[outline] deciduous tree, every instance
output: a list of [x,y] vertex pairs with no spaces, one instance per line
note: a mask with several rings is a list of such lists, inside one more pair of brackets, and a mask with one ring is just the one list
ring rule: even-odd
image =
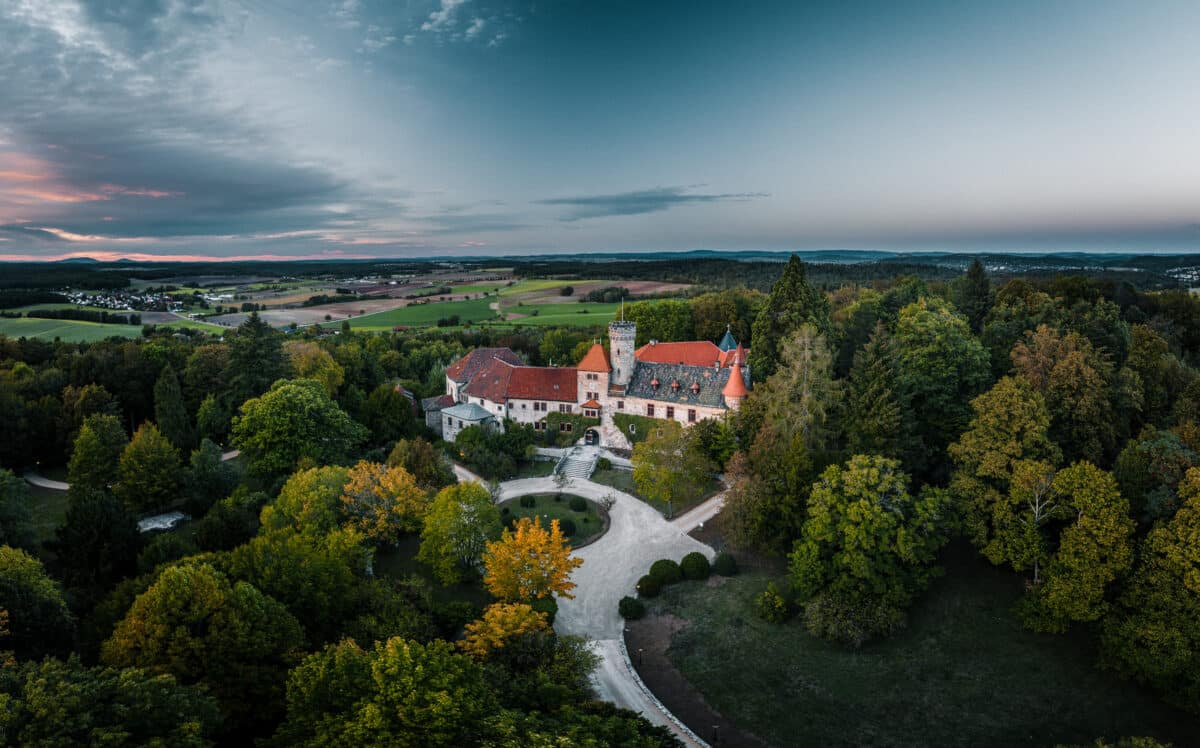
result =
[[711,480],[715,467],[706,455],[695,446],[689,433],[677,422],[665,421],[655,425],[656,429],[644,440],[635,444],[632,457],[634,481],[640,494],[658,506],[670,516],[674,508],[701,495]]
[[96,414],[86,418],[81,427],[68,467],[68,482],[77,490],[108,490],[109,486],[117,481],[119,460],[128,443],[128,439],[116,416]]
[[8,635],[5,641],[5,649],[10,648],[18,659],[39,659],[47,655],[60,654],[70,645],[75,626],[74,618],[67,606],[60,586],[46,572],[41,562],[21,550],[0,545],[0,609],[6,610],[8,615]]
[[302,470],[294,473],[282,487],[277,498],[262,509],[261,524],[264,532],[273,532],[291,528],[298,532],[319,537],[336,530],[341,524],[343,519],[341,498],[349,478],[349,470],[343,467],[332,466]]
[[571,592],[576,585],[570,581],[570,573],[584,562],[573,557],[556,520],[551,520],[549,529],[542,527],[539,521],[522,517],[513,531],[505,529],[500,540],[488,543],[484,552],[485,586],[497,598],[504,601],[525,602],[556,595],[573,599]]
[[141,425],[121,456],[118,468],[118,482],[115,488],[116,495],[132,510],[142,512],[159,510],[177,498],[177,491],[180,474],[180,461],[178,452],[153,423],[148,422]]
[[297,378],[315,380],[321,383],[330,397],[334,397],[346,378],[342,368],[327,351],[315,342],[299,341],[290,341],[284,345],[284,352]]
[[462,651],[478,660],[485,660],[490,653],[505,646],[512,638],[549,630],[545,614],[533,610],[529,605],[522,603],[494,603],[485,609],[482,617],[466,626],[466,636],[457,643]]
[[425,439],[418,437],[399,440],[388,456],[387,461],[388,466],[405,468],[423,489],[432,493],[455,483],[456,479],[448,460]]
[[402,467],[391,467],[378,463],[360,461],[348,472],[348,480],[342,496],[343,510],[349,524],[375,543],[396,543],[402,534],[419,532],[429,505],[429,495],[418,486],[412,475]]
[[482,569],[482,555],[489,540],[494,540],[501,534],[500,515],[488,491],[477,483],[471,482],[446,487],[436,495],[424,520],[418,558],[431,567],[439,580],[445,584],[452,584],[463,579],[463,568]]

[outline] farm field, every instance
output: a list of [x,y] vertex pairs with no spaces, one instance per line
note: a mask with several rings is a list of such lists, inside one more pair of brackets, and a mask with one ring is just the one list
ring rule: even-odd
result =
[[40,338],[50,340],[57,338],[67,342],[92,342],[106,339],[114,336],[130,338],[141,337],[142,327],[138,325],[105,324],[72,320],[61,320],[30,318],[0,318],[0,334],[12,338]]

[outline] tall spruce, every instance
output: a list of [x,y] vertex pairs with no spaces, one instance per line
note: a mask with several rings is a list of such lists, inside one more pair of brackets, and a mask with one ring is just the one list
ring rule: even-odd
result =
[[854,362],[850,372],[846,424],[847,447],[850,454],[867,454],[898,457],[900,449],[900,436],[903,424],[901,407],[897,393],[896,379],[892,362],[893,349],[891,337],[881,322],[876,325],[867,343],[854,355]]
[[231,335],[226,336],[229,345],[228,380],[230,384],[231,403],[235,407],[268,391],[276,380],[286,377],[288,366],[282,347],[283,335],[269,326],[256,313],[252,313],[248,319]]
[[807,281],[805,265],[797,256],[792,255],[781,276],[772,287],[769,297],[753,323],[749,364],[756,380],[763,381],[775,372],[779,364],[781,342],[803,324],[813,325],[819,333],[829,340],[831,331],[829,300]]
[[981,262],[975,259],[961,280],[958,308],[967,319],[973,332],[977,335],[982,332],[984,321],[992,307],[994,299],[994,293],[988,276]]
[[163,435],[167,437],[176,448],[183,450],[190,448],[194,442],[193,428],[187,411],[179,381],[173,368],[168,364],[164,368],[155,385],[154,390],[155,420]]

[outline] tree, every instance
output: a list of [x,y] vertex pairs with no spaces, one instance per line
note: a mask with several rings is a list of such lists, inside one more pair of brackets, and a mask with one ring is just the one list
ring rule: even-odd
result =
[[118,462],[128,442],[127,436],[116,417],[104,414],[96,414],[86,418],[82,425],[68,464],[68,481],[74,490],[91,489],[105,491],[118,479]]
[[1113,611],[1103,619],[1102,645],[1106,661],[1141,681],[1151,683],[1169,700],[1194,712],[1200,712],[1200,468],[1191,468],[1178,487],[1184,503],[1173,517],[1150,531],[1141,545],[1137,564]]
[[[975,415],[959,441],[948,448],[955,467],[949,486],[963,513],[968,535],[977,546],[985,549],[993,542],[1007,543],[995,538],[1017,531],[1013,523],[1021,524],[1010,512],[1029,506],[1010,492],[1017,465],[1029,462],[1047,463],[1050,470],[1062,459],[1059,449],[1048,437],[1050,416],[1042,397],[1025,379],[1006,376],[970,403]],[[992,555],[1003,559],[1003,551],[993,550]],[[1039,525],[1043,522],[1036,518],[1033,523]]]
[[1040,631],[1062,632],[1073,622],[1089,622],[1099,620],[1109,607],[1104,598],[1107,588],[1130,568],[1133,552],[1131,538],[1135,524],[1129,516],[1129,502],[1122,497],[1112,476],[1088,463],[1082,462],[1060,471],[1054,478],[1050,491],[1062,507],[1069,523],[1059,535],[1057,549],[1047,565],[1044,581],[1033,589],[1023,609],[1023,616],[1030,627]]
[[240,415],[233,419],[233,445],[241,451],[250,471],[259,477],[275,479],[293,470],[299,461],[306,458],[318,464],[336,464],[346,460],[354,448],[366,438],[366,430],[347,416],[329,397],[322,385],[314,380],[285,380],[277,382],[264,396],[249,400],[242,405]]
[[557,520],[552,520],[549,528],[543,528],[539,521],[523,517],[517,523],[514,531],[504,530],[500,540],[487,543],[484,554],[485,586],[495,597],[503,601],[526,602],[556,595],[572,599],[570,592],[576,585],[570,581],[570,573],[584,562],[580,559],[572,557]]
[[89,383],[81,386],[67,385],[62,392],[62,401],[58,427],[61,437],[66,439],[70,448],[74,444],[83,423],[89,416],[97,414],[111,415],[119,418],[121,413],[120,405],[112,394],[102,385],[95,383]]
[[147,422],[141,425],[121,455],[118,471],[118,481],[114,492],[130,509],[143,512],[160,510],[175,499],[180,473],[180,459],[177,451],[153,423]]
[[545,614],[533,610],[529,605],[522,603],[494,603],[485,609],[482,618],[466,625],[466,636],[457,643],[462,651],[478,660],[484,660],[495,650],[503,648],[512,638],[549,630]]
[[22,551],[8,546],[0,546],[0,608],[8,612],[8,636],[5,642],[6,648],[10,648],[18,659],[39,659],[47,655],[60,653],[70,646],[75,628],[74,618],[67,606],[60,586],[46,572],[41,562]]
[[418,559],[432,568],[439,581],[447,585],[462,581],[462,568],[481,570],[482,555],[489,540],[495,540],[500,534],[500,514],[488,491],[477,483],[472,482],[449,486],[438,492],[425,516]]
[[873,454],[891,457],[899,457],[903,423],[901,408],[897,393],[897,381],[892,365],[894,354],[891,338],[882,323],[877,323],[874,332],[864,347],[856,353],[850,371],[845,424],[848,451],[854,454]]
[[31,501],[28,487],[25,481],[7,469],[0,468],[0,544],[32,551],[38,545],[29,508]]
[[1059,445],[1068,461],[1083,459],[1096,463],[1103,462],[1106,453],[1114,447],[1116,438],[1113,414],[1115,410],[1111,395],[1112,366],[1096,352],[1086,338],[1076,333],[1061,334],[1042,324],[1013,347],[1011,355],[1014,372],[1027,380],[1045,399],[1051,415],[1050,437]]
[[967,321],[937,298],[921,300],[900,310],[895,339],[895,366],[900,399],[910,432],[905,435],[904,465],[920,478],[927,480],[946,473],[945,449],[966,427],[970,418],[970,400],[985,388],[990,378],[987,355],[980,344],[971,334]]
[[1167,425],[1173,404],[1196,377],[1195,372],[1184,365],[1170,352],[1168,341],[1147,325],[1136,324],[1130,327],[1130,345],[1125,365],[1139,376],[1142,407],[1139,422],[1163,426]]
[[228,362],[225,372],[225,377],[229,383],[229,392],[233,406],[261,395],[269,390],[275,381],[286,376],[288,366],[282,348],[283,334],[271,328],[255,311],[235,330],[224,336],[229,350]]
[[139,667],[153,673],[171,674],[185,684],[203,683],[211,690],[233,727],[247,727],[252,714],[254,723],[267,725],[282,709],[282,685],[287,667],[294,661],[304,638],[299,624],[283,605],[244,582],[232,583],[207,563],[167,567],[147,591],[139,595],[100,651],[104,664],[122,667]]
[[[810,493],[808,518],[789,558],[790,578],[801,601],[816,605],[805,617],[831,604],[852,612],[842,628],[816,627],[819,635],[854,643],[887,630],[903,615],[903,610],[940,570],[934,566],[937,550],[947,541],[944,520],[947,498],[942,490],[926,490],[915,498],[907,492],[908,479],[897,460],[856,454],[843,468],[836,465],[828,467]],[[815,614],[808,622],[811,628],[816,621]]]
[[155,420],[159,428],[171,443],[179,450],[186,450],[194,444],[193,430],[178,379],[173,368],[169,364],[163,368],[154,388]]
[[350,525],[376,543],[396,543],[402,534],[419,532],[429,505],[429,495],[417,485],[413,476],[401,467],[391,467],[378,463],[360,461],[350,470],[342,498],[343,511]]
[[287,684],[287,716],[272,742],[279,746],[345,746],[417,748],[482,744],[485,720],[495,709],[494,696],[483,680],[481,668],[446,642],[437,640],[426,645],[396,637],[375,644],[373,650],[365,651],[352,642],[343,642],[308,657],[290,674]]
[[297,378],[315,380],[321,383],[330,397],[334,397],[346,378],[342,368],[326,350],[316,343],[304,341],[290,341],[284,345],[284,351]]
[[560,328],[554,328],[545,331],[542,335],[538,348],[539,356],[544,365],[573,366],[578,359],[573,358],[573,350],[579,341],[579,336],[570,331]]
[[229,430],[230,424],[230,416],[228,412],[214,395],[208,394],[199,407],[196,418],[196,428],[198,436],[202,439],[209,439],[216,443],[222,443]]
[[752,329],[752,345],[748,362],[756,378],[762,381],[774,374],[780,360],[779,346],[783,339],[793,334],[796,329],[805,324],[813,326],[818,333],[828,339],[831,332],[828,299],[807,281],[805,265],[796,255],[792,255],[781,276],[773,285],[766,301],[755,320]]
[[386,444],[411,435],[416,429],[416,420],[413,413],[413,402],[397,386],[389,384],[381,384],[373,390],[366,400],[365,409],[365,422],[371,433],[373,444]]
[[393,467],[403,467],[413,476],[419,486],[431,493],[456,483],[457,480],[449,463],[442,452],[436,449],[425,439],[418,437],[411,439],[400,439],[387,457],[386,464]]
[[984,322],[994,302],[994,295],[987,273],[979,259],[974,259],[959,283],[956,306],[966,318],[973,332],[977,335],[982,333]]
[[229,495],[238,484],[238,474],[229,462],[224,461],[221,449],[206,437],[191,454],[188,466],[184,472],[183,487],[189,497],[188,510],[195,516],[203,515],[216,501]]
[[673,507],[699,497],[710,483],[715,467],[706,454],[697,448],[689,432],[676,422],[668,421],[656,425],[656,430],[645,439],[635,444],[632,457],[634,481],[640,494],[665,510],[668,517],[672,515]]
[[340,526],[343,518],[341,497],[349,480],[349,470],[343,467],[322,467],[302,470],[293,474],[283,486],[277,498],[262,509],[261,524],[264,532],[274,532],[290,528],[298,532],[319,537],[334,531]]
[[66,584],[73,589],[83,591],[84,597],[94,597],[122,578],[136,572],[136,564],[142,541],[136,518],[122,501],[107,491],[71,491],[64,524],[56,530],[56,539],[53,544],[59,573]]
[[1114,468],[1114,475],[1122,493],[1129,501],[1137,518],[1146,524],[1172,515],[1181,503],[1176,489],[1189,469],[1200,464],[1200,455],[1187,446],[1178,434],[1170,431],[1162,431],[1148,425],[1136,439],[1128,442],[1118,456]]
[[213,743],[221,719],[215,702],[199,688],[182,686],[170,675],[153,675],[137,669],[86,668],[74,657],[67,661],[49,659],[0,670],[0,699],[5,705],[5,717],[0,722],[0,737],[6,744],[44,747],[74,745],[116,745],[143,748],[202,748]]
[[997,291],[992,309],[985,320],[981,341],[989,353],[994,376],[999,377],[1012,372],[1011,352],[1015,344],[1031,331],[1041,325],[1056,326],[1060,324],[1063,315],[1053,299],[1047,293],[1035,289],[1026,279],[1013,279]]
[[[624,318],[637,324],[635,345],[644,345],[651,340],[662,341],[680,341],[695,339],[692,311],[689,302],[681,300],[661,300],[629,303],[623,306]],[[623,310],[618,310],[614,318],[620,318]]]

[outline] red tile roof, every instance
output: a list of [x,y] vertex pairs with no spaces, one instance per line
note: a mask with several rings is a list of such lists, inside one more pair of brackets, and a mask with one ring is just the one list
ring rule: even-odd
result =
[[726,398],[744,398],[748,393],[739,363],[736,362],[732,365],[728,381],[722,390],[722,395]]
[[463,390],[466,395],[485,399],[494,402],[504,402],[510,399],[539,400],[570,402],[577,402],[577,370],[573,368],[515,366],[496,357],[476,374]]
[[611,368],[607,357],[601,344],[595,343],[579,363],[576,368],[581,371],[602,372],[610,372]]
[[635,350],[635,359],[650,363],[679,364],[694,366],[712,366],[722,359],[723,353],[716,345],[708,341],[688,341],[684,342],[662,342],[645,345]]
[[588,409],[597,409],[601,407],[601,405],[596,399],[590,399],[583,403],[581,407]]
[[491,362],[498,359],[519,366],[522,362],[518,355],[509,348],[497,347],[482,347],[473,350],[446,368],[446,375],[453,380],[461,383],[471,380],[475,374]]

